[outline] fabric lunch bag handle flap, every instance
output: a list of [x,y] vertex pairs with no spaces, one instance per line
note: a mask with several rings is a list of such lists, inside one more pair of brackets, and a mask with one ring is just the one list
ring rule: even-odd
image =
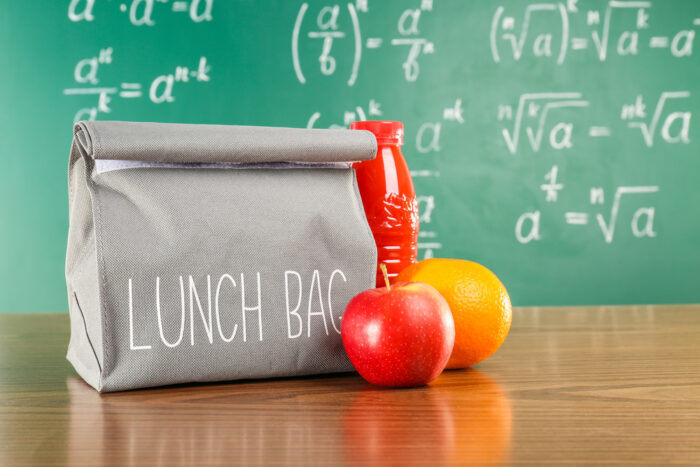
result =
[[368,131],[237,126],[99,121],[81,121],[74,126],[75,140],[85,154],[96,160],[104,159],[172,163],[226,163],[241,164],[274,163],[330,163],[359,161],[372,159],[376,156],[377,146],[375,137]]

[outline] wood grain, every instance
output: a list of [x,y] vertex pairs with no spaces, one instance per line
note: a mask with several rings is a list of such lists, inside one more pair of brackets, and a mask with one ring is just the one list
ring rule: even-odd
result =
[[175,387],[99,395],[79,379],[64,358],[68,337],[67,314],[0,315],[0,465],[64,465],[295,464],[398,465],[490,463],[513,464],[617,463],[638,464],[700,464],[700,306],[651,306],[647,307],[518,309],[515,313],[513,331],[500,351],[475,369],[446,372],[429,387],[398,390],[372,388],[355,375],[347,375]]

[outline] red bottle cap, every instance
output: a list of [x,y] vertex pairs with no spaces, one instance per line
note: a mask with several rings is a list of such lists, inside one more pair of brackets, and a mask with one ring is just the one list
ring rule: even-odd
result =
[[398,121],[356,121],[351,123],[350,128],[352,130],[368,130],[374,134],[379,144],[394,144],[403,145],[403,123]]

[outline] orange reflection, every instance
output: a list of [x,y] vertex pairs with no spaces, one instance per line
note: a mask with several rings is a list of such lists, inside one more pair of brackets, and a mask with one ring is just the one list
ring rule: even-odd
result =
[[511,435],[512,414],[509,401],[497,382],[477,370],[449,371],[429,387],[401,390],[382,389],[369,386],[361,392],[343,416],[345,453],[347,459],[354,463],[369,464],[381,464],[390,461],[397,464],[410,464],[418,462],[443,463],[496,463],[505,461],[508,457]]

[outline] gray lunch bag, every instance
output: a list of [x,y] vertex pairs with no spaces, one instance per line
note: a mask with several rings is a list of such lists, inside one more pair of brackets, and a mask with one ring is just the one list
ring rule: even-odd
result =
[[75,126],[69,166],[69,229],[66,265],[71,331],[67,358],[85,381],[101,392],[174,384],[351,371],[352,367],[342,347],[339,319],[352,296],[375,285],[376,247],[363,210],[351,161],[368,160],[376,155],[376,142],[372,133],[361,131],[117,122],[80,122]]

